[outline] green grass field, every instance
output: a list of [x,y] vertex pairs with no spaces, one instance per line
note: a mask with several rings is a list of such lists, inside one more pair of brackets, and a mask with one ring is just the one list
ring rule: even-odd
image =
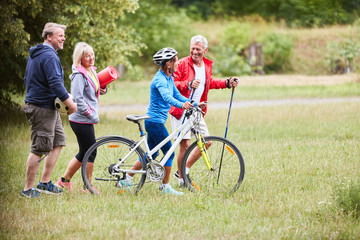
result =
[[[239,108],[232,109],[228,138],[238,146],[245,160],[246,169],[244,181],[237,192],[232,195],[207,194],[186,192],[182,197],[160,195],[156,184],[146,184],[136,197],[126,193],[117,195],[117,189],[94,196],[79,192],[83,182],[79,171],[73,178],[73,193],[65,192],[61,197],[45,196],[33,201],[19,196],[23,186],[30,139],[29,127],[22,113],[9,115],[1,120],[0,131],[1,136],[0,200],[0,239],[184,239],[360,239],[360,221],[353,214],[345,211],[336,202],[336,189],[350,181],[360,180],[360,101],[348,102]],[[290,87],[270,85],[241,87],[236,90],[235,99],[240,101],[245,99],[271,99],[313,97],[360,97],[358,82],[324,86],[314,85],[303,85]],[[145,114],[135,110],[131,112],[108,113],[95,128],[97,136],[116,134],[138,139],[137,127],[124,119],[127,113]],[[114,90],[102,104],[116,104],[147,103],[148,82],[127,84],[125,88],[117,86],[119,93]],[[62,176],[70,159],[77,153],[77,143],[65,115],[63,119],[68,144],[63,150],[52,174],[53,182]],[[206,119],[211,135],[224,136],[227,109],[209,110]],[[213,91],[212,101],[229,101],[230,91]],[[172,179],[171,184],[175,187],[176,181]],[[41,167],[36,182],[40,179]]]

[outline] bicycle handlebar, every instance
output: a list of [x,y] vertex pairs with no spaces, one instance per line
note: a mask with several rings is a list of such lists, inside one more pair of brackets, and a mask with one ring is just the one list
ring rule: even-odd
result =
[[189,117],[193,112],[193,111],[200,112],[204,115],[205,114],[199,106],[193,106],[188,109],[190,110],[186,110],[185,117]]

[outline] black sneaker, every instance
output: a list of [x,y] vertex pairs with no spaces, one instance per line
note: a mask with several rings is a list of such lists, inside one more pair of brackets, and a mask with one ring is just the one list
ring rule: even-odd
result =
[[[186,182],[182,181],[181,182],[179,180],[179,189],[180,188],[186,188],[185,183]],[[180,180],[180,178],[178,170],[177,170],[174,175],[174,177],[175,179]],[[188,174],[187,176],[189,177]]]
[[[186,174],[187,178],[188,178],[189,182],[193,187],[194,185],[194,188],[200,191],[200,190],[199,186],[192,181],[189,175],[190,174]],[[179,188],[186,188],[185,182],[183,181],[181,182],[179,182]],[[180,178],[179,173],[177,170],[174,175],[174,179],[175,178],[179,180]]]
[[30,189],[26,191],[25,192],[22,188],[21,195],[21,196],[29,198],[38,198],[40,197],[40,193],[39,193],[34,189],[36,188],[32,188]]
[[49,194],[58,195],[62,193],[64,191],[58,188],[50,181],[50,182],[45,184],[41,182],[37,185],[36,191],[46,193],[44,194]]
[[179,188],[186,188],[185,183],[186,182],[183,181],[179,182]]
[[179,180],[180,178],[179,179],[179,174],[178,170],[177,170],[174,175],[174,178]]

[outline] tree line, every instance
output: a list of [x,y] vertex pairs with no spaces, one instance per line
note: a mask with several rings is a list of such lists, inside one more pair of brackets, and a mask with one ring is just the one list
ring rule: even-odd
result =
[[360,15],[360,0],[254,0],[250,1],[244,0],[172,0],[172,3],[177,6],[188,10],[190,15],[194,18],[206,18],[217,17],[236,16],[256,14],[268,20],[285,20],[288,25],[293,26],[310,27],[337,24],[352,24]]
[[[191,21],[216,17],[224,18],[234,16],[257,14],[267,19],[279,20],[284,18],[290,25],[311,26],[324,24],[351,23],[359,14],[359,0],[255,0],[251,1],[237,0],[150,0],[143,1],[130,0],[15,0],[5,0],[0,7],[0,51],[2,55],[0,70],[3,80],[0,86],[0,108],[11,106],[11,95],[24,93],[24,87],[23,78],[30,47],[42,42],[41,33],[46,22],[57,22],[67,26],[65,33],[67,39],[64,46],[64,50],[58,51],[66,76],[71,74],[72,52],[76,43],[83,40],[88,43],[94,48],[96,56],[96,66],[101,70],[109,65],[124,64],[137,78],[142,70],[136,67],[150,60],[151,56],[165,44],[176,48],[182,56],[188,54],[189,39],[194,33],[190,27]],[[69,81],[66,77],[65,82],[69,86]],[[224,48],[218,51],[226,51]]]

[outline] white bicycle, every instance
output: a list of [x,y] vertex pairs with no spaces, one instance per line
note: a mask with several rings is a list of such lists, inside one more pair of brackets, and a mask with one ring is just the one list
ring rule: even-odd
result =
[[[144,184],[147,178],[149,182],[161,182],[165,175],[164,165],[179,144],[185,134],[190,130],[195,136],[195,140],[186,151],[183,159],[181,172],[184,177],[185,185],[192,191],[223,191],[229,193],[235,192],[239,187],[244,178],[245,170],[245,166],[243,158],[238,148],[231,142],[227,139],[215,136],[211,136],[203,137],[201,133],[197,130],[199,122],[203,113],[199,106],[195,106],[186,111],[184,123],[153,149],[149,149],[146,138],[146,133],[143,129],[142,124],[142,120],[149,119],[149,115],[128,115],[126,119],[138,125],[141,140],[135,141],[122,136],[113,135],[100,137],[97,142],[89,148],[83,159],[81,172],[84,183],[91,193],[97,194],[92,185],[93,183],[100,192],[113,191],[115,186],[121,191],[127,190],[137,194]],[[159,161],[151,156],[176,135],[179,135],[168,152]],[[195,152],[199,153],[199,150],[201,154],[198,159],[192,166],[188,175],[185,174],[185,166],[187,161]],[[125,179],[126,172],[135,174],[132,180],[133,185],[130,187],[122,187],[120,181]],[[89,158],[95,159],[94,162],[92,176],[89,176],[86,171]],[[134,163],[139,160],[142,162],[142,169],[136,170],[131,169]],[[207,149],[206,144],[211,142],[211,146]],[[145,146],[145,150],[141,147]]]

